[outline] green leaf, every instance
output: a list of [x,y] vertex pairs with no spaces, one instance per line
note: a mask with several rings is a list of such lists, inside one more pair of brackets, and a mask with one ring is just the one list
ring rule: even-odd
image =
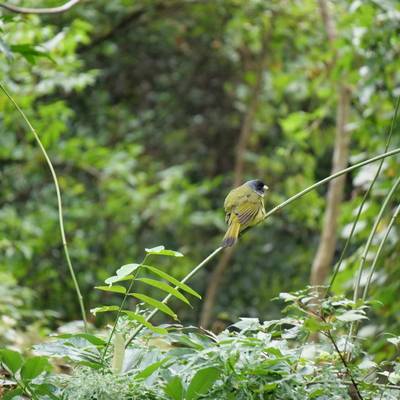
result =
[[19,388],[17,388],[10,391],[9,391],[3,395],[2,400],[11,400],[17,398],[17,399],[21,399],[23,394],[23,390]]
[[128,316],[128,318],[135,320],[143,325],[147,328],[155,333],[160,334],[166,334],[168,333],[167,329],[155,326],[146,320],[142,315],[126,310],[122,310],[122,312]]
[[23,380],[32,380],[38,376],[42,373],[51,369],[51,366],[46,357],[31,357],[26,361],[22,367],[21,372],[21,376]]
[[143,370],[135,376],[135,379],[145,379],[152,375],[157,370],[171,358],[169,357],[167,357],[150,365]]
[[182,382],[179,376],[175,376],[168,380],[168,381],[165,387],[164,388],[164,392],[170,397],[174,400],[181,400],[183,399],[184,389]]
[[173,284],[181,289],[194,296],[200,299],[201,299],[201,295],[199,294],[188,286],[186,284],[182,283],[168,274],[161,270],[155,267],[147,265],[143,265],[143,267],[151,271],[155,274],[159,276]]
[[132,263],[133,264],[128,264],[124,265],[117,270],[116,273],[118,277],[125,277],[128,275],[129,275],[140,267],[140,264]]
[[107,342],[100,338],[96,336],[91,334],[84,333],[72,334],[66,333],[64,334],[56,335],[57,338],[65,339],[77,337],[78,338],[83,338],[90,342],[92,344],[96,346],[102,346],[106,345]]
[[1,360],[4,365],[14,374],[20,369],[24,361],[23,358],[20,353],[17,352],[12,350],[6,349],[4,349],[0,351]]
[[149,285],[160,289],[168,293],[169,293],[182,301],[187,304],[190,305],[190,303],[188,299],[181,293],[177,290],[169,285],[167,283],[152,279],[148,278],[138,278],[137,280],[145,283]]
[[215,382],[220,376],[220,370],[215,367],[207,367],[196,372],[190,383],[188,387],[186,396],[186,400],[193,400],[197,399],[201,396],[206,394]]
[[177,316],[171,308],[165,304],[161,302],[146,295],[138,293],[130,293],[128,294],[142,301],[159,310],[172,317],[173,319],[178,320]]
[[306,319],[304,322],[304,327],[310,332],[317,332],[324,331],[331,328],[331,324],[327,323],[324,322],[311,317],[311,318]]
[[124,281],[130,280],[134,279],[134,275],[127,275],[125,276],[112,276],[106,279],[105,282],[106,284],[111,285],[114,283]]
[[40,57],[44,57],[54,62],[55,63],[54,59],[46,52],[41,50],[38,50],[34,45],[30,44],[19,44],[17,45],[11,45],[10,48],[12,52],[18,53],[22,55],[26,60],[32,64],[34,64],[36,60],[36,58]]
[[95,288],[99,290],[110,292],[118,293],[123,294],[127,293],[126,292],[126,288],[122,286],[96,286]]
[[118,311],[119,309],[119,307],[117,306],[103,306],[101,307],[97,307],[90,310],[90,312],[94,315],[96,315],[98,313],[113,311]]
[[164,246],[156,246],[158,247],[150,248],[149,249],[147,248],[145,249],[146,253],[156,255],[161,255],[177,257],[183,257],[183,254],[179,252],[171,250],[167,250]]

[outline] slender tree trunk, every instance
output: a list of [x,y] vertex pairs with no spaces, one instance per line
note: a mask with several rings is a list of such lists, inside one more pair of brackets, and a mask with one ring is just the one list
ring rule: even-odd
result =
[[[331,181],[328,187],[325,212],[322,232],[317,252],[312,264],[310,282],[313,285],[323,285],[330,271],[334,255],[337,239],[337,221],[340,212],[340,208],[343,198],[346,176],[342,175],[341,177]],[[336,114],[336,129],[334,149],[332,163],[332,174],[342,169],[346,168],[349,158],[349,152],[350,136],[347,127],[350,107],[351,95],[350,91],[343,81],[337,84],[337,94],[338,100]],[[333,53],[331,67],[335,64],[337,55],[333,45],[336,38],[336,28],[326,0],[319,0],[318,2],[328,39]]]
[[[252,131],[256,113],[260,102],[260,94],[262,93],[263,81],[263,77],[266,66],[267,50],[268,35],[265,35],[262,47],[256,66],[256,80],[252,90],[250,102],[245,114],[240,132],[236,149],[236,153],[233,184],[234,188],[242,183],[244,173],[245,155]],[[201,327],[208,328],[211,320],[214,307],[216,301],[217,293],[223,279],[224,274],[228,266],[234,252],[235,247],[230,247],[225,249],[224,253],[216,267],[210,276],[209,282],[207,287],[199,322]]]

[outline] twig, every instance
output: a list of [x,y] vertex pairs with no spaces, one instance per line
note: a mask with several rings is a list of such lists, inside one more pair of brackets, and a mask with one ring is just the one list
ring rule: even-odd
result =
[[400,153],[400,147],[395,149],[359,163],[353,165],[347,168],[329,176],[314,184],[293,196],[288,199],[272,209],[266,214],[265,219],[266,219],[280,210],[289,204],[313,190],[321,186],[329,181],[349,172],[361,167],[380,160],[393,155]]
[[[367,190],[364,195],[360,205],[358,209],[356,217],[354,221],[350,232],[335,268],[329,285],[326,291],[325,296],[326,297],[331,289],[334,282],[339,271],[354,233],[362,211],[364,207],[366,201],[380,173],[384,163],[384,159],[382,159],[379,164],[378,168]],[[392,135],[397,118],[399,108],[400,104],[400,96],[398,96],[393,117],[392,118],[388,136],[386,141],[385,150],[386,153],[389,147]]]
[[7,97],[11,102],[22,117],[25,122],[32,133],[47,163],[51,173],[56,191],[58,210],[58,215],[61,238],[68,267],[75,289],[78,299],[84,324],[85,331],[87,331],[87,319],[83,299],[75,273],[72,264],[69,253],[64,227],[62,203],[61,198],[61,194],[56,173],[49,157],[36,131],[33,127],[23,111],[8,92],[3,84],[0,81],[0,89]]
[[396,209],[394,213],[386,230],[385,234],[380,243],[371,267],[371,271],[370,271],[366,285],[365,285],[363,294],[362,298],[365,302],[371,280],[375,270],[377,262],[379,258],[382,251],[384,245],[393,226],[397,217],[399,216],[400,210],[400,204],[399,204]]
[[80,0],[70,0],[61,6],[49,8],[34,8],[20,7],[12,5],[5,3],[0,3],[0,7],[12,12],[22,14],[57,14],[62,13],[67,11],[80,2]]
[[356,303],[359,297],[359,294],[361,281],[361,277],[365,266],[368,253],[372,243],[372,241],[376,233],[379,224],[388,205],[390,200],[400,184],[400,176],[396,181],[387,195],[378,214],[376,218],[372,229],[367,240],[366,244],[361,257],[360,265],[358,271],[357,282],[356,280],[353,299]]

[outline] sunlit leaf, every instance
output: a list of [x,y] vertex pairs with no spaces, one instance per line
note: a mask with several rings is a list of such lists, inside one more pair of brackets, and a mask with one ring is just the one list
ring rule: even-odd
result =
[[118,311],[119,309],[119,307],[117,306],[103,306],[101,307],[97,307],[90,310],[90,311],[93,315],[97,315],[95,314],[100,313],[112,311]]
[[96,286],[95,288],[99,290],[110,292],[118,293],[123,294],[127,293],[126,292],[126,288],[122,286]]
[[145,249],[146,253],[156,255],[161,255],[177,257],[183,257],[183,254],[179,252],[171,250],[165,249],[164,246],[156,246],[158,247],[151,248],[147,248]]

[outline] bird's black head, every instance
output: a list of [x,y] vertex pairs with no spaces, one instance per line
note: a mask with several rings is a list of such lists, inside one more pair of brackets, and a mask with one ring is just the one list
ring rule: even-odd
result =
[[268,186],[267,186],[260,180],[251,180],[245,183],[251,187],[252,191],[253,190],[260,195],[264,195],[266,189],[267,190],[268,190]]

